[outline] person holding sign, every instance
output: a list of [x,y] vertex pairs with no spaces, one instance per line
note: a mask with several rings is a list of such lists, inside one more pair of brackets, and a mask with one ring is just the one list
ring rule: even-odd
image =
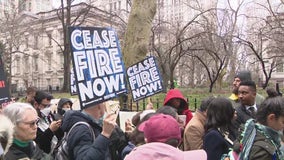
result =
[[[116,123],[116,114],[114,113],[106,114],[106,106],[105,102],[93,105],[89,107],[85,108],[81,111],[72,110],[65,113],[62,124],[62,131],[68,132],[72,127],[76,123],[82,121],[88,123],[93,130],[92,134],[87,125],[79,125],[75,126],[69,134],[67,141],[68,148],[69,154],[70,159],[96,159],[100,160],[111,159],[109,147],[111,143],[111,135],[115,129]],[[95,134],[93,137],[93,132]]]
[[186,117],[185,121],[185,125],[190,121],[193,116],[191,112],[188,108],[189,107],[188,104],[187,100],[186,100],[180,91],[181,90],[175,89],[170,89],[167,93],[164,102],[164,106],[170,106],[177,110],[177,113],[180,115],[185,115]]

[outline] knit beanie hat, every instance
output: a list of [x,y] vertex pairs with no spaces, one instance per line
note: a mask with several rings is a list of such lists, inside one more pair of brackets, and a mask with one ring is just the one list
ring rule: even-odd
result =
[[236,74],[235,78],[238,78],[242,81],[251,81],[252,80],[250,71],[240,71]]

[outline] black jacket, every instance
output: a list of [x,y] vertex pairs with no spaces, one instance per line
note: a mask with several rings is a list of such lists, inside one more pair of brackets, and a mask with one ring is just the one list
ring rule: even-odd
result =
[[92,128],[95,134],[95,141],[93,142],[92,134],[89,130],[86,125],[80,125],[73,128],[69,135],[69,137],[67,141],[70,159],[78,159],[91,160],[95,159],[102,160],[118,160],[123,159],[119,156],[128,141],[123,131],[119,127],[115,127],[114,131],[112,133],[110,138],[107,138],[102,135],[101,136],[102,128],[92,121],[91,117],[79,111],[70,110],[64,114],[63,122],[61,127],[63,131],[68,132],[75,123],[81,121],[87,122]]
[[7,160],[28,159],[39,160],[52,160],[53,158],[49,155],[45,153],[37,146],[36,146],[34,142],[30,142],[27,147],[21,147],[13,143],[10,147],[7,153],[5,154],[4,159]]
[[[255,115],[250,115],[252,114],[248,111],[247,111],[245,106],[241,104],[237,107],[236,108],[237,116],[236,123],[238,128],[241,126],[239,125],[245,124],[248,119],[254,118]],[[257,107],[258,109],[258,106]]]

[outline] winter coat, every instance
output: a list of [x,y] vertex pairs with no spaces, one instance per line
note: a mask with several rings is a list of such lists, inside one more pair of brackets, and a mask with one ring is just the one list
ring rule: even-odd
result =
[[164,101],[164,105],[168,105],[170,106],[169,104],[171,99],[176,98],[182,99],[181,104],[179,108],[176,108],[178,112],[179,115],[186,115],[186,124],[190,121],[193,116],[190,110],[189,109],[188,103],[184,96],[182,94],[178,89],[172,89],[168,91]]
[[30,160],[28,159],[35,160],[51,160],[53,159],[50,155],[45,153],[40,149],[39,148],[33,141],[32,141],[27,144],[29,145],[25,147],[21,147],[13,143],[6,154],[5,153],[4,159],[7,160],[14,160],[21,159]]
[[215,129],[212,129],[206,133],[204,137],[203,149],[206,151],[207,155],[207,160],[220,160],[222,155],[228,153],[230,148],[232,147],[232,144],[229,143],[219,131]]
[[[236,131],[235,132],[237,135],[236,134],[237,138],[242,131],[244,126],[244,125],[248,119],[254,118],[255,115],[251,115],[251,113],[247,110],[245,106],[240,104],[237,108],[236,106],[237,118],[234,122],[234,127]],[[258,104],[256,107],[258,108]]]
[[35,141],[38,145],[40,149],[41,149],[45,152],[48,153],[52,152],[52,150],[60,139],[62,139],[62,138],[64,134],[60,128],[57,131],[53,132],[50,130],[49,126],[50,124],[53,120],[53,115],[51,114],[47,115],[49,116],[41,117],[39,120],[37,131],[37,135]]
[[206,116],[202,112],[198,110],[190,121],[186,126],[184,132],[184,150],[191,150],[202,149],[203,142],[203,138],[205,131],[204,124],[205,126]]
[[120,159],[120,155],[123,149],[127,144],[128,140],[126,138],[124,132],[120,128],[116,127],[115,128],[110,137],[111,138],[107,138],[101,134],[102,128],[94,122],[90,116],[78,111],[71,110],[65,113],[62,124],[62,130],[67,133],[73,125],[77,122],[82,121],[87,122],[92,128],[94,132],[95,136],[95,141],[94,138],[89,130],[88,126],[84,125],[79,125],[73,128],[69,135],[67,140],[68,148],[70,159],[91,160],[97,159],[100,160],[108,160],[112,159],[118,160]]
[[[254,142],[250,151],[249,158],[251,160],[281,160],[275,157],[277,157],[275,153],[276,153],[277,147],[278,146],[273,145],[273,144],[270,139],[268,139],[262,134],[258,131],[257,130],[256,135]],[[280,147],[279,145],[278,147]]]

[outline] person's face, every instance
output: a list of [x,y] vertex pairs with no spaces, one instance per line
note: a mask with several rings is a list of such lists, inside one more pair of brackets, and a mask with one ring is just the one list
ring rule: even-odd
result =
[[100,105],[99,103],[97,107],[99,110],[97,117],[94,117],[97,119],[102,118],[104,115],[106,111],[106,108],[105,103],[100,103]]
[[249,86],[245,86],[241,85],[243,86],[239,86],[238,93],[238,97],[241,103],[241,104],[246,105],[253,105],[255,102],[256,92],[252,90]]
[[233,90],[237,90],[239,86],[239,85],[241,82],[240,78],[236,77],[235,79],[234,77],[233,86]]
[[181,103],[181,99],[176,98],[172,98],[174,99],[171,99],[171,103],[172,107],[176,108],[180,108],[179,107]]
[[66,103],[64,103],[62,107],[63,108],[65,108],[68,109],[66,108],[70,109],[71,108],[71,104],[68,102]]
[[40,106],[38,108],[41,110],[50,106],[50,100],[47,100],[46,98],[44,99],[43,99],[41,103],[37,106]]
[[24,112],[24,115],[21,121],[16,124],[15,129],[15,138],[19,139],[20,140],[25,142],[33,140],[36,138],[37,128],[38,117],[36,111],[29,109]]
[[270,127],[275,130],[278,131],[280,131],[284,129],[284,116],[280,116],[279,118],[276,118],[275,114],[270,114],[267,118],[267,123],[268,127]]

